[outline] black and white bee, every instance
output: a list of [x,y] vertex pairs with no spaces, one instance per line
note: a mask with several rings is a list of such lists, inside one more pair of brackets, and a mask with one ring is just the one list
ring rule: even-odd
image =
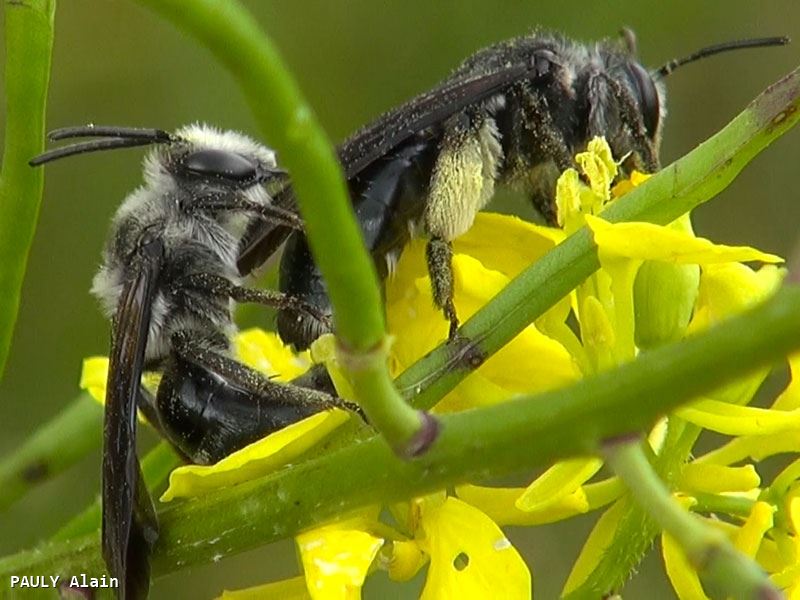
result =
[[[276,167],[274,153],[244,135],[194,124],[172,133],[156,130],[88,126],[57,130],[49,136],[54,140],[82,137],[101,137],[48,152],[31,161],[35,165],[78,153],[148,144],[155,145],[144,161],[144,184],[126,198],[114,216],[92,291],[113,323],[105,417],[103,467],[103,551],[110,573],[122,582],[120,596],[131,598],[145,597],[149,584],[148,554],[159,532],[152,501],[143,485],[136,452],[136,408],[140,407],[155,427],[190,461],[203,464],[214,462],[249,443],[312,414],[332,407],[355,408],[324,391],[314,372],[290,385],[276,383],[232,359],[232,337],[236,330],[232,313],[234,302],[258,303],[302,313],[308,308],[310,317],[323,320],[327,317],[283,294],[245,287],[236,265],[242,234],[253,220],[265,219],[296,230],[302,227],[298,216],[271,204],[270,183],[280,183],[286,175]],[[140,383],[143,370],[163,373],[155,398]]]
[[[385,278],[406,242],[415,234],[427,237],[427,263],[435,302],[450,323],[450,339],[456,335],[459,323],[454,306],[451,242],[470,227],[477,212],[490,201],[499,185],[521,191],[549,224],[556,224],[554,193],[557,178],[594,136],[605,136],[615,156],[624,157],[622,177],[634,168],[651,173],[659,168],[658,153],[666,110],[664,78],[679,66],[726,50],[785,44],[786,38],[754,39],[711,46],[650,71],[637,62],[634,35],[626,29],[622,39],[585,44],[555,35],[538,33],[493,45],[472,55],[440,85],[385,114],[346,140],[338,150],[358,219],[380,275]],[[239,259],[240,272],[248,272],[266,259],[288,235],[280,269],[280,291],[315,306],[321,314],[330,315],[331,307],[322,277],[313,262],[305,236],[276,223],[253,222]],[[326,330],[326,323],[288,309],[278,313],[278,330],[284,340],[303,349]],[[294,211],[291,190],[276,195],[276,203]]]

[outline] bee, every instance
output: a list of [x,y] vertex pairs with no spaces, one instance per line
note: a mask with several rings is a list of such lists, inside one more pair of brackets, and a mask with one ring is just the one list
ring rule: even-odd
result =
[[[659,167],[659,148],[666,109],[664,78],[680,66],[728,50],[786,44],[787,38],[753,39],[710,46],[650,71],[636,60],[636,41],[631,31],[625,29],[623,39],[586,45],[554,34],[538,33],[495,44],[474,54],[438,86],[383,115],[345,141],[338,149],[358,221],[381,278],[389,275],[404,245],[416,234],[427,238],[426,255],[434,301],[449,322],[449,339],[456,337],[459,323],[453,300],[452,241],[469,229],[477,212],[491,200],[497,187],[506,186],[524,194],[547,223],[555,226],[557,219],[554,197],[556,179],[593,137],[604,135],[616,157],[624,157],[621,170],[623,177],[633,169],[654,173]],[[279,290],[315,306],[320,313],[330,316],[331,308],[322,275],[314,264],[303,231],[293,232],[278,223],[252,222],[237,263],[242,273],[250,272],[286,240],[280,268]],[[278,330],[283,339],[303,349],[327,330],[325,322],[305,317],[290,308],[278,312]],[[290,189],[276,195],[276,204],[295,211],[293,196]],[[498,86],[470,89],[469,82],[492,78]]]
[[[290,385],[278,384],[232,359],[232,337],[237,332],[232,313],[234,303],[256,303],[294,311],[326,322],[328,317],[282,293],[245,287],[236,265],[242,235],[252,220],[269,220],[296,231],[303,227],[298,215],[271,204],[270,184],[280,183],[287,176],[276,165],[274,152],[241,134],[195,124],[170,133],[161,130],[87,126],[57,130],[49,136],[53,140],[100,137],[49,151],[31,161],[34,166],[79,153],[143,145],[154,145],[144,161],[144,184],[128,195],[115,214],[91,291],[113,324],[104,426],[102,548],[109,572],[121,582],[120,596],[135,599],[146,596],[149,585],[148,556],[159,531],[153,503],[143,483],[136,451],[137,405],[151,422],[189,461],[204,464],[215,462],[251,442],[317,412],[335,407],[358,411],[355,406],[331,395],[332,388],[319,381],[314,372]],[[159,371],[162,375],[155,397],[140,384],[143,371]]]

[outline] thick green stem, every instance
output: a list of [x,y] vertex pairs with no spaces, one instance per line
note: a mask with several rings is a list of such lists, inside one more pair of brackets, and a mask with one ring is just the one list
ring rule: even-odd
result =
[[29,438],[11,454],[0,462],[0,510],[7,508],[16,500],[37,484],[52,477],[61,472],[99,445],[102,435],[102,407],[84,392]]
[[[249,13],[236,0],[138,0],[203,44],[228,68],[241,87],[263,132],[279,153],[282,163],[290,172],[313,255],[324,277],[334,311],[337,336],[355,359],[362,353],[386,364],[385,323],[381,294],[373,262],[365,248],[336,155],[329,141],[275,48]],[[401,454],[409,453],[426,419],[409,406],[394,387],[386,366],[370,370],[370,377],[354,377],[356,397],[370,421]]]
[[732,597],[747,600],[755,598],[779,598],[781,593],[770,583],[765,572],[753,561],[733,547],[723,533],[705,525],[676,502],[649,462],[638,438],[612,441],[604,446],[603,453],[607,462],[615,472],[626,484],[636,502],[668,533],[677,541],[707,586],[722,598]]
[[[643,221],[666,224],[713,197],[726,187],[752,158],[796,123],[800,116],[800,69],[797,69],[764,91],[739,115],[724,128],[697,148],[612,204],[601,216],[610,221]],[[553,249],[513,280],[496,296],[462,326],[460,333],[475,344],[469,355],[488,357],[501,348],[599,267],[595,246],[587,229],[583,228]],[[463,353],[444,344],[415,363],[396,380],[396,385],[415,406],[428,409],[473,371]]]
[[[800,347],[800,288],[787,288],[762,305],[692,338],[645,353],[630,363],[563,389],[486,408],[442,417],[442,433],[427,453],[413,461],[399,460],[381,438],[373,438],[260,479],[212,493],[160,512],[162,532],[153,557],[154,574],[164,574],[185,566],[211,560],[283,538],[362,506],[399,500],[465,481],[476,481],[526,469],[561,458],[598,452],[606,439],[646,429],[660,415],[698,395],[760,367],[770,365]],[[0,561],[0,586],[15,572],[101,572],[97,535],[22,553]]]
[[18,311],[24,274],[38,216],[44,181],[42,172],[29,167],[28,160],[42,151],[44,141],[46,96],[49,82],[55,6],[55,0],[9,0],[4,3],[6,49],[5,82],[6,107],[5,114],[5,135],[2,168],[0,172],[0,376],[1,378],[11,343],[13,330]]

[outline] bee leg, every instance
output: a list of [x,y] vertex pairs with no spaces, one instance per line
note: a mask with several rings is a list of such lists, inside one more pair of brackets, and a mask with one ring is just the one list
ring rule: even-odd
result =
[[239,303],[253,303],[272,307],[281,310],[290,310],[306,314],[320,322],[330,330],[332,330],[332,324],[328,315],[324,314],[311,305],[295,297],[277,291],[256,289],[237,285],[223,276],[207,273],[195,273],[182,278],[174,284],[182,289],[195,289],[206,295],[229,298]]
[[222,350],[203,338],[197,338],[195,332],[181,331],[172,336],[173,354],[168,360],[158,391],[157,400],[162,423],[172,443],[195,462],[203,464],[215,462],[234,451],[267,435],[314,414],[334,407],[360,413],[360,409],[353,404],[321,391],[288,383],[275,382],[224,354]]
[[426,255],[428,270],[431,280],[433,297],[435,305],[441,309],[450,323],[448,339],[452,340],[456,337],[459,324],[454,303],[454,280],[452,264],[452,246],[450,242],[438,237],[433,237],[428,242],[426,248]]
[[633,138],[644,167],[647,172],[656,172],[659,168],[659,163],[655,146],[647,132],[641,112],[638,108],[637,102],[632,96],[630,91],[614,79],[608,78],[610,87],[619,107],[621,121],[627,128]]
[[429,192],[423,216],[425,228],[430,237],[426,251],[428,269],[431,280],[434,302],[444,313],[450,324],[449,340],[456,338],[459,324],[453,299],[454,288],[451,241],[464,233],[472,226],[475,216],[489,201],[493,195],[498,171],[503,155],[496,123],[491,115],[479,110],[462,112],[448,119],[431,180]]
[[293,229],[302,231],[304,229],[302,220],[298,214],[291,211],[272,204],[262,204],[237,196],[213,194],[192,198],[190,202],[184,203],[181,208],[186,212],[191,213],[216,214],[220,212],[242,212],[254,214],[267,222],[284,225]]

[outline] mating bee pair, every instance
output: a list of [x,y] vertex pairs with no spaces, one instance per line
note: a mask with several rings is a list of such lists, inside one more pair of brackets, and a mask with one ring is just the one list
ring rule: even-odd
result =
[[[136,450],[136,407],[146,412],[154,425],[192,462],[210,463],[254,440],[313,413],[334,406],[358,410],[337,398],[325,373],[315,370],[288,385],[274,383],[231,358],[232,301],[266,304],[278,308],[278,330],[284,341],[302,349],[331,328],[331,307],[320,272],[312,260],[287,175],[277,167],[274,152],[242,135],[197,125],[170,134],[161,130],[87,126],[54,131],[51,140],[85,137],[99,138],[52,150],[31,161],[35,165],[78,153],[153,144],[144,164],[144,185],[130,194],[117,211],[92,290],[113,322],[105,422],[103,470],[103,551],[110,573],[121,581],[121,597],[146,597],[149,584],[149,553],[159,532],[154,507],[142,481]],[[714,46],[649,72],[636,61],[634,37],[588,46],[555,36],[536,34],[488,47],[471,57],[439,86],[384,115],[349,139],[337,149],[365,241],[383,278],[414,231],[425,236],[434,299],[450,323],[450,337],[457,335],[458,321],[453,302],[451,241],[466,231],[500,185],[511,186],[526,195],[548,223],[555,223],[554,190],[556,178],[595,135],[606,137],[616,157],[626,157],[622,170],[656,171],[665,106],[663,78],[677,66],[727,49],[786,43],[777,38]],[[278,292],[243,287],[247,277],[284,243]],[[163,373],[155,398],[139,384],[144,369]]]

